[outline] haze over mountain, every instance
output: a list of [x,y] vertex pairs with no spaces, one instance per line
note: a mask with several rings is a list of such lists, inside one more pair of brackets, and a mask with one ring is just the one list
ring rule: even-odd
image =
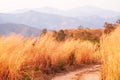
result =
[[36,27],[37,28],[41,29],[46,28],[50,30],[57,29],[73,28],[77,28],[75,27],[82,25],[80,26],[88,27],[92,28],[103,27],[104,23],[107,22],[114,22],[118,19],[120,18],[120,12],[109,10],[107,10],[99,8],[92,6],[84,6],[86,7],[77,8],[66,11],[64,11],[53,8],[46,7],[44,8],[27,9],[15,11],[15,13],[4,14],[0,14],[0,23],[14,23],[23,24]]
[[42,31],[36,28],[31,27],[27,25],[21,24],[5,23],[7,24],[0,24],[0,35],[7,35],[11,33],[23,34],[23,35],[27,37],[32,35],[37,36],[39,36],[41,32]]
[[120,16],[120,12],[109,10],[104,9],[93,6],[84,6],[86,7],[75,8],[68,11],[68,13],[70,16],[79,17],[85,17],[94,16],[107,17],[113,17]]
[[44,13],[53,14],[61,15],[66,16],[73,17],[71,16],[76,17],[85,17],[89,16],[87,17],[91,16],[95,16],[108,17],[113,17],[120,16],[120,12],[116,11],[109,10],[100,8],[93,6],[86,6],[82,7],[74,8],[72,9],[64,11],[66,10],[60,10],[56,8],[46,7],[40,8],[26,9],[22,9],[14,11],[14,13],[21,13],[26,12],[31,10]]
[[27,11],[29,12],[14,14],[1,14],[0,17],[0,23],[12,23],[25,24],[30,26],[34,26],[40,29],[46,28],[49,29],[54,29],[69,28],[74,27],[80,24],[78,23],[79,19],[66,17],[57,15],[51,14],[42,13],[34,11]]

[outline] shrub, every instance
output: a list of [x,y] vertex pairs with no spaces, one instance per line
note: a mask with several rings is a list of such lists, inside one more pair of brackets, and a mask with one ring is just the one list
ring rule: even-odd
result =
[[107,34],[108,34],[114,30],[115,28],[115,26],[113,24],[109,23],[105,23],[104,27],[105,27],[104,33]]
[[56,39],[59,41],[64,41],[65,37],[65,35],[64,30],[59,30],[61,31],[58,31]]

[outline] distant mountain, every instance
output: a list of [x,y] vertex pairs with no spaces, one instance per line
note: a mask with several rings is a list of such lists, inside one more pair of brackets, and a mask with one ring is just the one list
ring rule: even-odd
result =
[[13,33],[22,34],[27,37],[28,36],[32,35],[37,36],[39,36],[41,32],[41,30],[25,25],[21,24],[5,23],[7,24],[0,24],[0,35],[6,35],[10,33]]
[[111,10],[110,10],[99,8],[95,6],[85,6],[81,7],[75,8],[68,10],[65,11],[54,8],[48,7],[39,8],[27,9],[16,10],[15,12],[17,13],[21,13],[30,11],[31,10],[43,13],[54,14],[65,16],[74,17],[86,17],[93,16],[108,17],[113,17],[120,16],[120,12],[115,11]]
[[53,14],[60,15],[64,16],[64,13],[66,13],[66,11],[61,10],[54,8],[49,7],[46,7],[42,8],[37,8],[33,9],[33,10],[43,13]]
[[58,29],[75,28],[76,28],[76,27],[81,25],[81,26],[93,28],[98,27],[103,27],[104,23],[107,22],[114,22],[118,19],[120,19],[120,12],[119,12],[108,10],[103,9],[92,6],[84,6],[86,7],[77,8],[66,11],[64,11],[53,8],[45,7],[47,8],[42,8],[38,9],[40,8],[31,9],[31,10],[29,9],[19,10],[14,13],[8,14],[0,14],[0,23],[12,23],[23,24],[36,27],[37,28],[41,29],[46,28],[50,30],[57,29]]
[[29,11],[24,13],[10,14],[0,14],[0,23],[10,23],[25,24],[31,26],[35,26],[37,28],[41,29],[46,28],[50,30],[57,29],[69,28],[73,28],[77,26],[79,26],[82,21],[80,23],[79,19],[75,18],[67,17],[59,15],[52,14],[42,13],[34,11]]
[[63,15],[64,17],[64,13],[67,11],[60,10],[55,8],[48,7],[45,7],[41,8],[36,8],[30,9],[28,8],[24,9],[20,9],[16,10],[13,12],[11,13],[24,13],[30,11],[34,11],[42,13],[54,14],[59,15]]
[[97,16],[105,18],[116,17],[116,16],[120,16],[120,12],[109,10],[100,8],[93,6],[83,6],[85,7],[75,8],[67,11],[67,15],[75,17],[80,17],[78,18],[84,17]]

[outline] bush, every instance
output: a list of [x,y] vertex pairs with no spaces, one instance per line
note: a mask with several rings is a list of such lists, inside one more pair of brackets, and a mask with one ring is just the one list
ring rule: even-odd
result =
[[115,26],[113,24],[109,23],[105,23],[104,27],[105,27],[104,33],[107,34],[108,34],[114,30],[115,28]]
[[59,41],[64,41],[65,37],[65,35],[64,30],[59,30],[61,31],[58,31],[56,39]]

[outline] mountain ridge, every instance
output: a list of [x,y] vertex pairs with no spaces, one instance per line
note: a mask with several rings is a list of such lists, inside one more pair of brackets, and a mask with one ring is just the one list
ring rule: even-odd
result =
[[[87,7],[82,8],[74,9],[76,11],[70,10],[70,13],[68,10],[68,13],[63,11],[62,14],[60,9],[60,11],[52,8],[46,8],[46,12],[42,11],[40,13],[40,9],[33,10],[29,10],[21,13],[14,13],[0,14],[0,23],[12,23],[23,24],[31,26],[34,26],[36,28],[42,29],[46,28],[50,30],[62,29],[77,28],[77,26],[80,26],[92,28],[98,27],[99,28],[103,27],[104,23],[107,22],[114,22],[118,19],[120,18],[120,13],[118,12],[114,12],[113,10],[113,12],[109,10],[105,10],[104,12],[104,10],[100,8],[96,8],[87,6]],[[104,16],[103,14],[105,13],[106,15]],[[89,9],[90,8],[92,9]],[[49,10],[50,9],[52,10]],[[112,15],[114,16],[111,16]]]

